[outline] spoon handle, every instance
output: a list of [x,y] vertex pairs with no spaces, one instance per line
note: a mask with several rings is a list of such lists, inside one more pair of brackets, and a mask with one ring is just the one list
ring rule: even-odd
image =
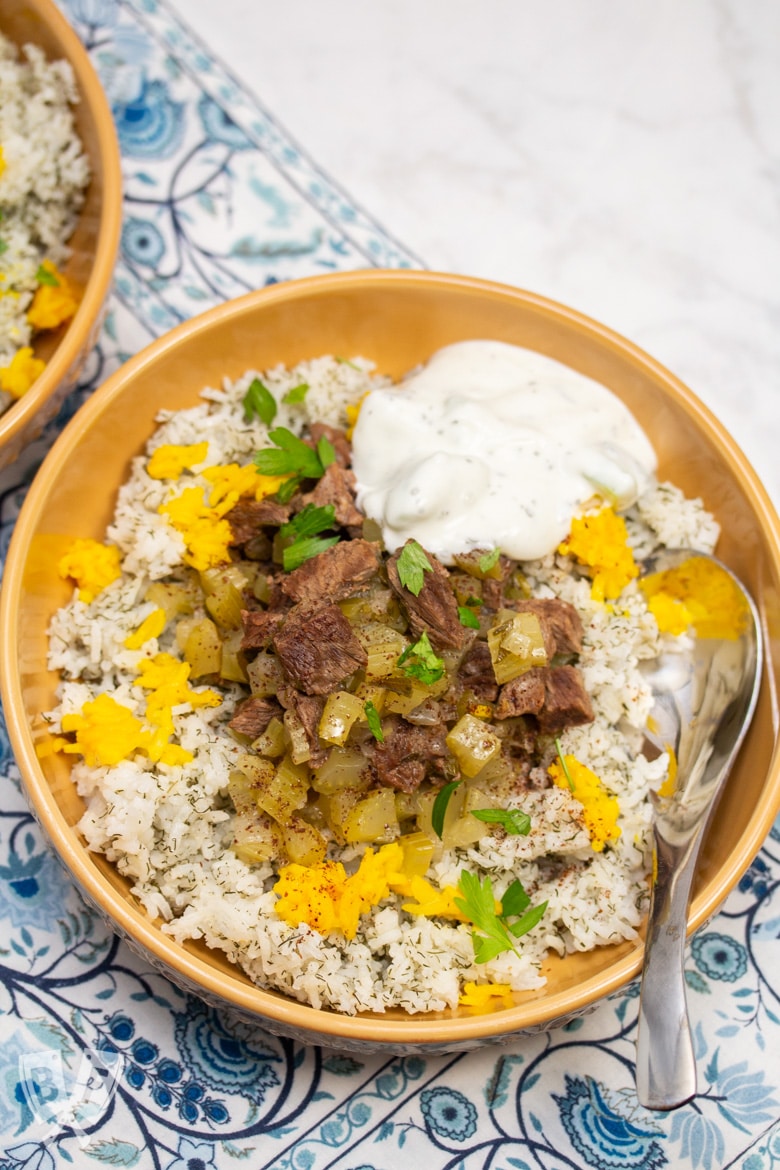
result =
[[639,1006],[636,1067],[636,1086],[639,1102],[648,1109],[669,1110],[688,1100],[696,1094],[696,1066],[688,1017],[684,973],[684,952],[686,940],[687,909],[701,834],[695,831],[685,843],[670,843],[655,826],[655,879],[652,886]]

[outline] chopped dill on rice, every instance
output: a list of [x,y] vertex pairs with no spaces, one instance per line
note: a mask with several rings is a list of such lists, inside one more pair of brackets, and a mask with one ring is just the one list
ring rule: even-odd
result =
[[79,99],[72,68],[66,60],[48,62],[41,48],[30,43],[20,51],[0,32],[0,414],[27,390],[45,366],[33,353],[31,346],[35,333],[56,327],[69,319],[77,309],[78,295],[58,268],[69,258],[67,243],[74,230],[89,180],[89,162],[75,129],[74,108]]

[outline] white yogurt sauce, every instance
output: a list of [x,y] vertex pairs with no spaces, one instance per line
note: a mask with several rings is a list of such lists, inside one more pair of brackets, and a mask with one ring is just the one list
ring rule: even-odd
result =
[[411,536],[447,564],[456,552],[496,547],[519,561],[550,554],[569,531],[571,518],[597,493],[623,507],[632,502],[648,483],[657,464],[650,442],[624,404],[606,387],[545,356],[504,342],[478,340],[455,343],[435,353],[426,366],[392,389],[374,391],[364,400],[353,435],[353,468],[357,477],[358,505],[381,526],[388,551],[395,551]]

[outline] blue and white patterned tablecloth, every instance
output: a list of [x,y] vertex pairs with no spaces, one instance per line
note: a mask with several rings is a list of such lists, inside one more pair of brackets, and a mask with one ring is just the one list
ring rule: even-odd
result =
[[[687,974],[699,1069],[699,1095],[669,1116],[640,1109],[632,1086],[637,997],[635,984],[563,1029],[452,1057],[359,1058],[301,1046],[238,1023],[178,990],[129,951],[85,905],[42,840],[25,804],[4,726],[0,726],[0,1168],[48,1170],[69,1164],[192,1170],[274,1167],[283,1170],[389,1170],[402,1165],[471,1170],[558,1170],[563,1167],[769,1170],[780,1165],[780,829],[777,825],[722,912],[697,935],[688,951]],[[0,481],[0,556],[4,555],[29,479],[67,417],[124,358],[179,321],[222,300],[273,281],[329,270],[420,265],[314,163],[160,0],[64,0],[62,5],[89,49],[114,109],[124,161],[125,219],[116,285],[104,331],[81,387],[46,434]]]

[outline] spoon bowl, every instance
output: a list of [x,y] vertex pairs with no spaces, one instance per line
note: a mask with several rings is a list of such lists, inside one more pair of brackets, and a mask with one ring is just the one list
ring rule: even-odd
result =
[[749,726],[757,700],[762,663],[762,643],[756,607],[741,582],[718,560],[692,550],[667,550],[645,565],[651,574],[665,574],[704,567],[724,606],[720,620],[699,626],[688,654],[661,654],[645,673],[653,689],[654,703],[647,739],[659,750],[671,751],[677,772],[655,797],[653,878],[641,983],[637,1040],[636,1085],[639,1102],[648,1109],[669,1110],[682,1104],[696,1094],[696,1070],[685,994],[684,965],[688,903],[703,833]]

